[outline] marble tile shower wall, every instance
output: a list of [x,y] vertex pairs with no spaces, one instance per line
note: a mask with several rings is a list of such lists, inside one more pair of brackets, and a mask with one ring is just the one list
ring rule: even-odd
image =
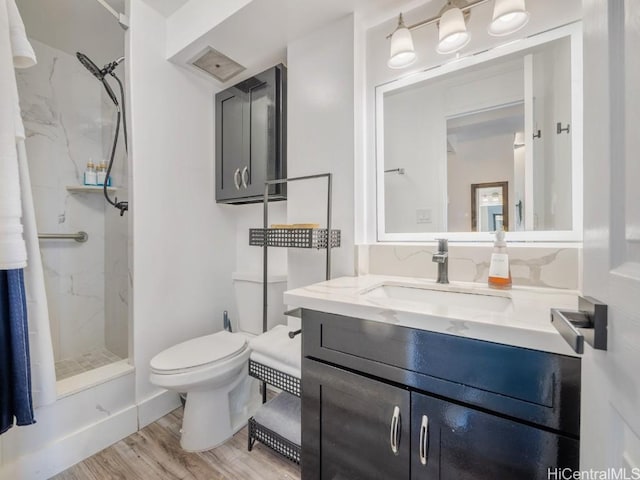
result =
[[[567,289],[581,289],[580,281],[581,249],[566,247],[521,247],[513,246],[508,249],[512,276],[514,285]],[[374,245],[362,248],[367,250],[359,252],[359,257],[368,258],[368,262],[360,262],[360,271],[365,273],[432,278],[437,278],[437,264],[432,262],[432,256],[437,247],[434,246]],[[461,281],[486,283],[492,247],[458,246],[449,244],[449,279],[453,281]]]
[[[31,177],[38,231],[50,233],[70,233],[82,230],[88,232],[89,240],[82,244],[67,240],[40,240],[41,245],[54,349],[56,360],[71,358],[105,346],[105,329],[110,323],[105,323],[105,293],[114,279],[104,274],[120,270],[112,265],[126,260],[126,239],[122,248],[112,246],[122,242],[119,234],[105,242],[105,202],[100,193],[70,194],[65,186],[82,184],[85,165],[90,158],[96,162],[107,158],[111,142],[105,142],[105,129],[113,129],[112,106],[102,91],[102,87],[81,65],[74,56],[31,39],[39,62],[35,67],[17,72],[21,108],[27,136],[26,145]],[[105,266],[105,251],[124,251],[116,256],[110,255],[110,265]],[[120,170],[114,179],[116,185],[124,181],[126,175]],[[119,300],[126,304],[126,295]]]

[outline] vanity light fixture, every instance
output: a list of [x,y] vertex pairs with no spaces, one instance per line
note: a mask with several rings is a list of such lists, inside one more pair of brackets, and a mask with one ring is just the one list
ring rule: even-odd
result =
[[411,33],[404,23],[402,13],[401,13],[398,20],[398,24],[395,31],[391,35],[390,57],[387,63],[389,68],[397,69],[406,67],[410,65],[416,60],[416,56]]
[[[386,38],[391,39],[390,56],[387,64],[391,68],[397,69],[407,67],[416,61],[416,55],[410,31],[431,24],[437,24],[439,30],[437,52],[443,54],[456,53],[470,42],[470,34],[467,30],[466,24],[469,20],[472,8],[486,3],[490,0],[447,0],[439,15],[409,26],[405,25],[402,14],[399,15],[397,29]],[[525,0],[495,0],[492,21],[488,28],[489,34],[495,36],[504,36],[514,33],[524,27],[528,22],[530,16],[525,7]]]
[[470,35],[466,27],[465,15],[462,10],[453,4],[453,0],[449,0],[445,6],[441,15],[439,23],[439,42],[436,50],[441,54],[447,54],[457,52],[469,43],[470,39]]
[[525,0],[495,0],[493,19],[488,29],[489,34],[496,36],[506,36],[519,30],[527,24],[529,19],[529,14],[526,10],[525,5]]

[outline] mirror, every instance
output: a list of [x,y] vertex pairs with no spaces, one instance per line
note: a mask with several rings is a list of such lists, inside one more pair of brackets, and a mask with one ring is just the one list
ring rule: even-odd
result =
[[513,240],[537,240],[552,241],[581,239],[581,72],[580,24],[573,24],[376,87],[376,131],[378,186],[378,240],[405,241],[432,240],[444,235],[453,240],[491,240],[491,233],[501,224]]

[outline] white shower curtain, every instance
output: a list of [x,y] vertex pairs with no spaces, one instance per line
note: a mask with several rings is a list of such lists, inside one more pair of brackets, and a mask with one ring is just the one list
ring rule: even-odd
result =
[[31,364],[33,406],[36,407],[56,402],[56,382],[54,358],[53,353],[43,268],[38,240],[34,206],[27,160],[27,156],[24,139],[17,142],[20,177],[21,196],[23,213],[22,219],[28,259],[28,264],[24,271],[25,288],[27,300],[28,321]]
[[36,63],[35,55],[26,35],[23,23],[14,0],[0,0],[0,54],[0,141],[0,194],[4,208],[0,208],[0,243],[3,247],[0,256],[0,269],[24,268],[29,331],[33,402],[34,407],[48,404],[56,401],[55,380],[55,371],[42,264],[40,254],[24,139],[24,131],[20,114],[18,94],[14,69],[30,67]]

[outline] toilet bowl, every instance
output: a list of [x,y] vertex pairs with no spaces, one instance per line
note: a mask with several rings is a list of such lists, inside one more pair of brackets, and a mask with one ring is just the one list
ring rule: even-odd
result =
[[[152,384],[170,390],[187,393],[181,432],[181,447],[185,450],[194,452],[208,450],[221,444],[242,428],[260,405],[259,382],[254,378],[248,376],[248,363],[250,352],[248,342],[251,337],[262,333],[262,280],[260,276],[233,274],[238,310],[238,331],[234,333],[223,331],[182,342],[159,353],[150,362],[151,371],[150,380]],[[286,285],[286,277],[271,277],[268,282],[268,297],[269,305],[268,326],[284,323],[282,297]]]

